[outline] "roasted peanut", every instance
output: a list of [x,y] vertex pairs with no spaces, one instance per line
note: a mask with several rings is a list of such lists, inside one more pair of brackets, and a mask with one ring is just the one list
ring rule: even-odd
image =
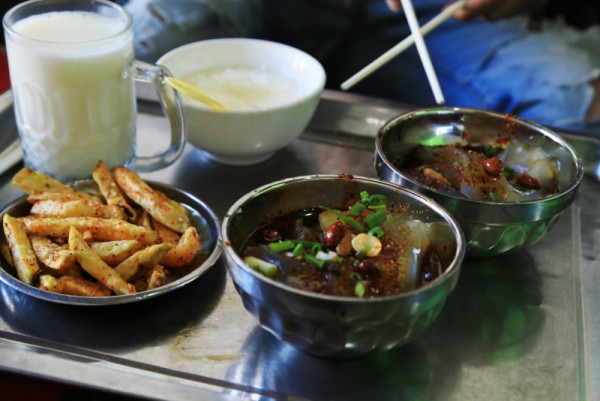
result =
[[495,156],[486,160],[482,162],[483,168],[486,172],[487,173],[495,177],[499,176],[502,172],[503,170],[503,166],[502,162],[498,159],[499,158]]
[[541,185],[538,180],[528,174],[524,173],[521,173],[517,179],[517,183],[522,186],[525,187],[537,190],[541,189]]

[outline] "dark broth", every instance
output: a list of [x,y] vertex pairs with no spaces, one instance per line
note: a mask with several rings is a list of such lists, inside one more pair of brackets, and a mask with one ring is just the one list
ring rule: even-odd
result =
[[[399,250],[413,246],[407,241],[400,243],[395,240],[398,236],[384,235],[380,238],[382,249],[376,257],[368,257],[358,252],[344,252],[334,261],[325,263],[323,267],[319,267],[304,258],[298,259],[283,252],[274,252],[266,245],[286,240],[307,241],[320,243],[324,252],[340,250],[341,243],[333,246],[327,244],[320,226],[318,216],[324,210],[317,208],[307,208],[283,214],[269,220],[252,232],[242,244],[240,252],[242,257],[253,256],[274,264],[279,268],[272,279],[299,289],[321,294],[352,297],[357,295],[357,284],[364,288],[364,297],[374,297],[398,294],[410,289],[406,287],[407,261]],[[426,249],[413,286],[420,287],[436,279],[444,270],[447,265],[434,245]]]

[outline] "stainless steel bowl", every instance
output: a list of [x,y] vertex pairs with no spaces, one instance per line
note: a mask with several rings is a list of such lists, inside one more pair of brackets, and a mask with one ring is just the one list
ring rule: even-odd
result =
[[[172,199],[182,204],[189,212],[191,222],[196,228],[201,238],[201,248],[190,266],[185,266],[180,268],[184,275],[172,277],[168,283],[163,286],[154,289],[126,295],[114,295],[102,297],[91,297],[60,294],[42,290],[24,283],[17,278],[15,270],[0,256],[0,280],[15,290],[30,296],[52,302],[73,305],[95,305],[100,306],[131,303],[140,301],[161,295],[186,285],[200,276],[216,263],[221,253],[219,220],[211,209],[199,199],[184,191],[164,184],[147,181],[150,186],[162,192]],[[27,215],[31,206],[24,195],[5,207],[0,213],[0,221],[6,212],[15,217]],[[76,189],[97,195],[98,188],[93,180],[81,180],[71,185]],[[0,232],[1,237],[0,242],[5,241],[4,233]]]
[[[357,177],[330,175],[315,175],[290,178],[261,187],[245,195],[232,205],[223,220],[222,227],[224,261],[247,310],[257,318],[261,326],[279,338],[308,353],[324,357],[339,358],[354,357],[376,350],[385,350],[410,341],[425,329],[439,313],[447,297],[455,287],[464,255],[464,238],[460,228],[453,218],[435,202],[415,192],[380,180]],[[270,279],[256,272],[245,264],[238,253],[243,240],[270,216],[287,211],[322,205],[341,207],[350,199],[360,199],[359,192],[363,190],[385,195],[396,204],[405,204],[424,221],[444,221],[449,224],[456,242],[452,261],[438,279],[427,286],[398,295],[378,298],[357,298],[321,295],[293,288]]]
[[[524,248],[539,240],[553,225],[562,213],[574,200],[583,176],[583,167],[580,159],[571,146],[558,135],[543,126],[509,115],[469,108],[435,108],[421,110],[401,115],[390,120],[379,131],[376,140],[375,167],[380,178],[386,181],[403,185],[419,192],[437,201],[457,219],[465,234],[467,243],[466,258],[479,258],[490,257]],[[494,138],[499,131],[507,129],[507,123],[519,138],[542,137],[542,146],[545,150],[561,156],[560,165],[559,192],[554,195],[531,201],[503,203],[466,199],[445,194],[427,187],[411,179],[392,163],[402,153],[419,144],[446,144],[470,140],[474,142],[483,143]]]

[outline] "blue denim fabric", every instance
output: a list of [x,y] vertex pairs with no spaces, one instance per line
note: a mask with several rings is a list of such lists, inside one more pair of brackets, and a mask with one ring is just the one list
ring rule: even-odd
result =
[[[522,20],[523,26],[520,30],[523,34],[488,49],[477,55],[470,54],[465,60],[469,60],[469,66],[437,65],[444,81],[442,85],[449,104],[475,107],[511,113],[550,126],[600,132],[599,127],[584,125],[585,115],[595,93],[590,83],[600,77],[600,33],[600,27],[595,27],[583,32],[570,28],[560,21],[546,21],[540,31],[529,31]],[[461,29],[464,34],[470,31],[473,36],[480,38],[481,33],[492,34],[496,26],[514,23],[519,19],[514,19],[499,23],[488,23],[482,22],[465,24]],[[430,50],[437,61],[451,59],[439,50],[455,48],[447,39],[457,35],[448,35],[448,37],[432,36]]]
[[[600,132],[600,126],[586,126],[583,119],[594,94],[590,82],[600,76],[600,26],[584,32],[577,31],[558,21],[546,21],[540,31],[529,30],[527,17],[517,17],[494,22],[479,20],[461,22],[450,19],[426,36],[425,40],[448,105],[480,108],[514,114],[550,126]],[[382,0],[129,0],[125,7],[133,15],[137,57],[151,61],[170,49],[188,42],[210,38],[233,36],[259,37],[286,43],[306,51],[321,61],[327,72],[327,87],[338,89],[340,84],[411,33],[404,14],[392,14]],[[353,92],[384,97],[425,107],[436,105],[416,50],[413,46],[352,88]],[[447,0],[413,0],[421,25],[440,12]]]

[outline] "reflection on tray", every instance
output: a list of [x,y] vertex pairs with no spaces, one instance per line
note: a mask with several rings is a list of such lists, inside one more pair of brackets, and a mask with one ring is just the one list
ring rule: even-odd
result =
[[225,269],[218,263],[199,279],[176,291],[138,303],[93,307],[52,303],[26,295],[0,283],[0,316],[17,332],[79,347],[101,350],[118,350],[122,352],[131,348],[136,349],[151,345],[164,339],[176,335],[181,330],[193,323],[197,324],[208,317],[213,310],[213,305],[223,294],[225,286]]
[[0,171],[0,175],[20,161],[23,157],[19,142],[17,129],[14,119],[12,104],[13,100],[12,91],[8,90],[0,95]]

